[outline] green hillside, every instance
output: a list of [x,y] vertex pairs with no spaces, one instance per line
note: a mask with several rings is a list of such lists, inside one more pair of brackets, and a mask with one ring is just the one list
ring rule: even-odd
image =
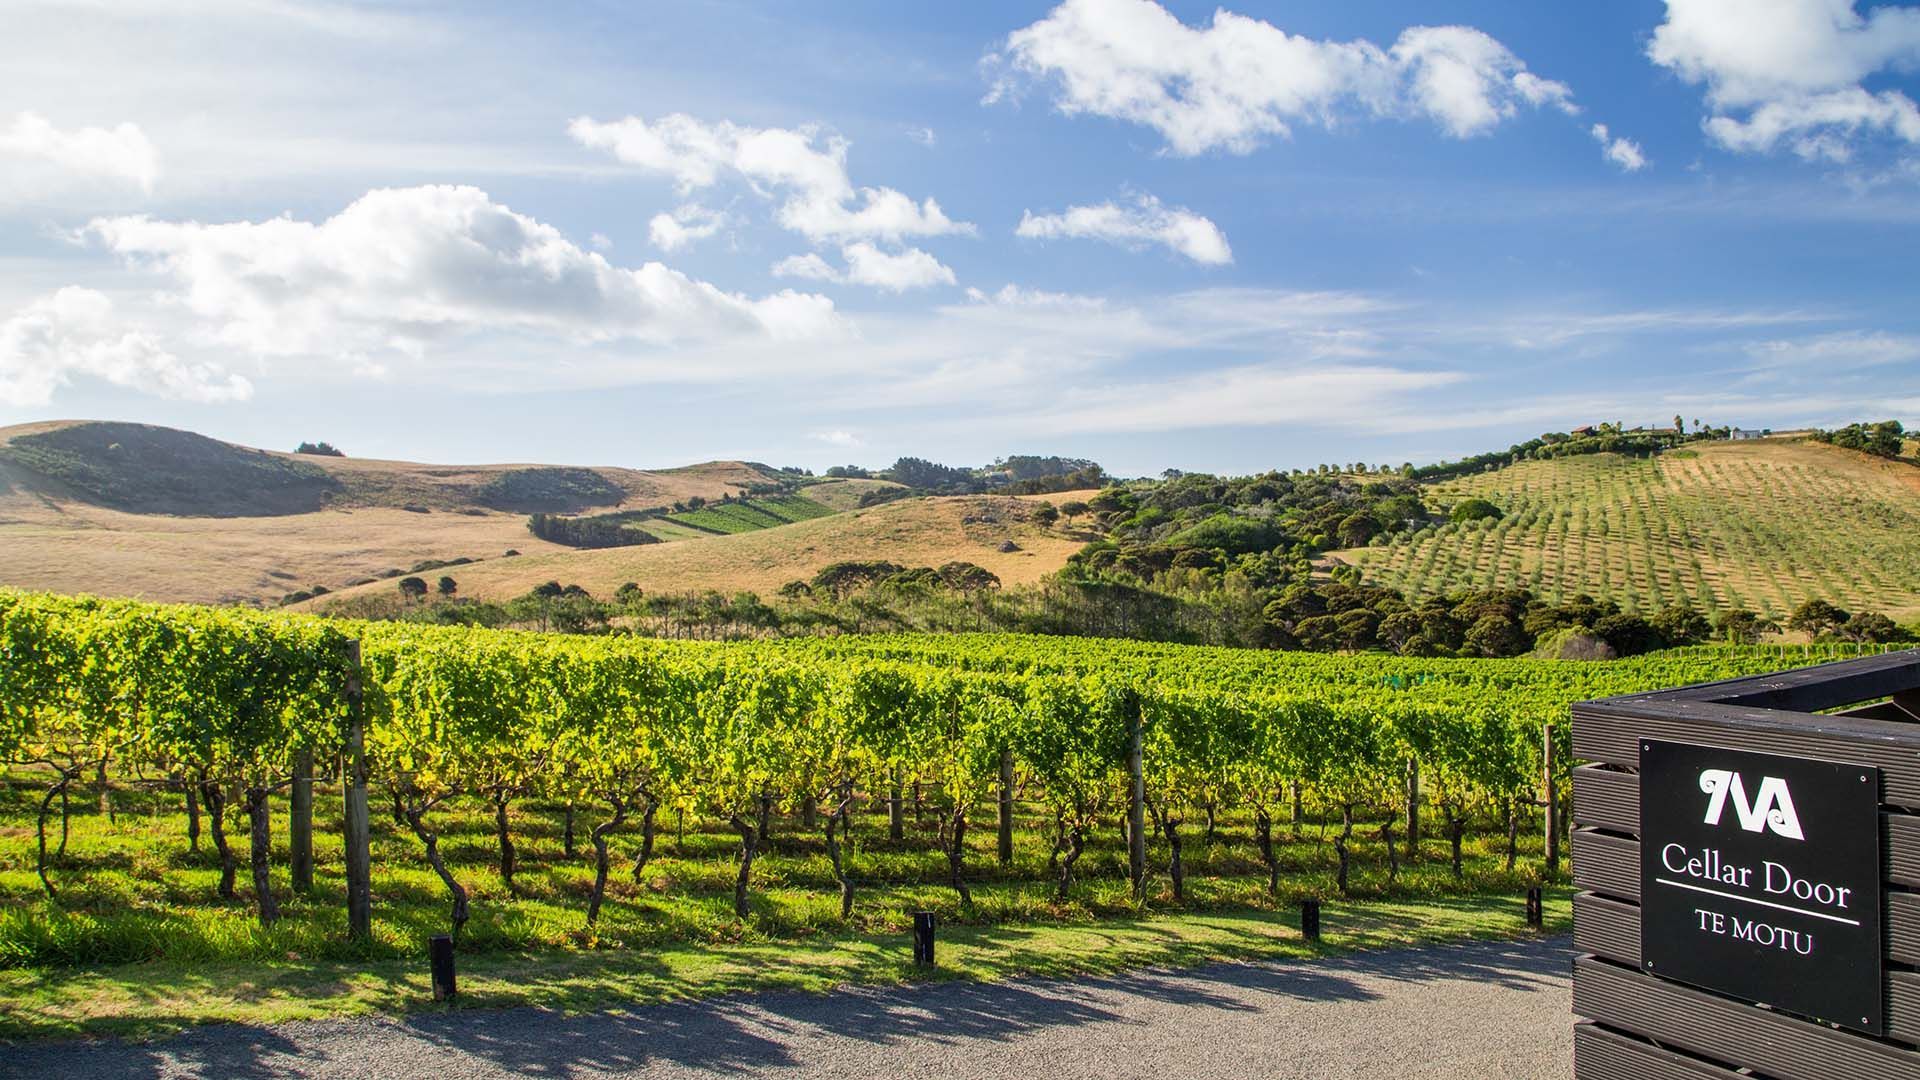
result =
[[1740,606],[1779,617],[1808,598],[1824,598],[1851,610],[1879,610],[1901,617],[1920,613],[1920,467],[1803,441],[1768,439],[1748,442],[1707,443],[1649,458],[1598,455],[1529,462],[1433,486],[1426,500],[1443,508],[1470,497],[1487,498],[1504,512],[1503,518],[1430,527],[1378,546],[1337,553],[1340,559],[1361,565],[1369,581],[1427,596],[1464,588],[1523,587],[1559,601],[1583,592],[1645,611],[1681,601],[1712,612]]

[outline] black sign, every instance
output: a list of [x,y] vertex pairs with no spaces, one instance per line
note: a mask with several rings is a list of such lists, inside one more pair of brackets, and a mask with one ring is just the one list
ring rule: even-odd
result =
[[1883,1033],[1882,909],[1878,771],[1873,768],[1642,739],[1640,756],[1641,806],[1642,960],[1644,971],[1802,1016],[1879,1035]]

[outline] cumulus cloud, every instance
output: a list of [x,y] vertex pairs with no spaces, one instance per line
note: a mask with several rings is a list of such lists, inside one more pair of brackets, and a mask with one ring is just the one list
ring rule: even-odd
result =
[[1037,215],[1026,210],[1015,231],[1018,236],[1029,238],[1089,238],[1134,248],[1157,243],[1193,261],[1208,265],[1231,264],[1232,254],[1223,232],[1209,219],[1182,207],[1166,207],[1153,195],[1139,195],[1127,206],[1110,201],[1096,205],[1072,206],[1062,213]]
[[82,176],[105,178],[135,185],[150,193],[159,174],[159,153],[138,126],[124,122],[112,128],[85,127],[63,132],[35,113],[19,112],[10,126],[0,130],[0,156],[13,156],[41,160]]
[[67,287],[34,301],[0,324],[0,402],[21,408],[47,405],[56,390],[69,384],[75,375],[95,377],[118,386],[166,398],[211,402],[245,400],[253,391],[248,380],[209,364],[187,362],[172,354],[150,334],[121,325],[110,299],[98,291],[80,287]]
[[1506,46],[1478,29],[1463,26],[1411,27],[1386,49],[1370,41],[1334,42],[1292,35],[1270,23],[1220,9],[1205,27],[1189,27],[1152,0],[1067,0],[1041,20],[1013,33],[986,64],[1003,72],[987,96],[989,102],[1019,93],[1024,80],[1054,84],[1056,108],[1069,115],[1086,113],[1142,124],[1159,131],[1174,154],[1190,156],[1218,149],[1245,154],[1271,136],[1287,136],[1295,123],[1332,127],[1350,119],[1425,116],[1454,138],[1483,135],[1525,107],[1578,112],[1566,84],[1533,74]]
[[1730,150],[1765,153],[1784,145],[1805,159],[1846,160],[1861,137],[1877,134],[1910,144],[1920,143],[1920,111],[1906,94],[1893,90],[1871,92],[1861,84],[1872,75],[1890,69],[1909,69],[1920,61],[1920,7],[1881,6],[1862,16],[1852,0],[1668,0],[1666,18],[1649,42],[1648,57],[1690,82],[1704,85],[1712,112],[1704,124],[1709,137]]
[[832,446],[843,448],[857,448],[865,446],[865,442],[854,433],[844,430],[817,431],[810,435],[810,439]]
[[492,200],[473,187],[428,186],[370,191],[329,219],[314,222],[284,218],[216,224],[162,221],[143,216],[94,219],[80,236],[171,282],[169,300],[197,317],[218,344],[265,357],[394,354],[407,359],[422,356],[434,341],[468,331],[522,332],[586,343],[626,340],[655,344],[717,338],[801,339],[837,333],[840,320],[827,297],[788,291],[757,299],[727,292],[655,262],[622,268],[568,240],[556,229]]
[[569,124],[569,135],[586,147],[607,151],[623,163],[671,178],[683,194],[711,187],[730,174],[741,178],[763,194],[784,196],[776,215],[782,225],[817,242],[934,236],[974,232],[972,225],[950,219],[931,196],[919,202],[890,187],[855,187],[846,169],[848,140],[812,129],[751,128],[724,121],[710,124],[683,114],[673,114],[651,122],[636,116],[605,122],[579,116]]
[[668,213],[656,214],[649,222],[649,238],[654,245],[664,251],[673,252],[685,248],[698,241],[711,237],[728,224],[729,218],[724,212],[714,211],[695,204],[685,204]]
[[1601,146],[1604,159],[1628,172],[1639,171],[1647,166],[1648,162],[1640,146],[1635,142],[1626,138],[1613,136],[1607,125],[1596,123],[1590,128],[1590,134]]
[[771,271],[777,276],[802,278],[848,284],[865,285],[896,293],[908,290],[956,283],[954,272],[930,254],[913,247],[899,253],[890,253],[864,241],[858,241],[844,246],[840,251],[847,265],[844,270],[837,268],[815,253],[791,256],[775,264]]

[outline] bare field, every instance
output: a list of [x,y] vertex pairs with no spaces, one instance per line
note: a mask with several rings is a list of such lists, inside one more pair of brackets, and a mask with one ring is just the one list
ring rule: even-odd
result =
[[[1084,541],[1064,532],[1045,530],[1028,520],[1033,505],[1027,500],[990,496],[921,497],[755,532],[654,545],[584,551],[548,549],[513,559],[496,560],[455,570],[461,595],[481,599],[507,599],[550,580],[580,585],[596,596],[608,595],[629,580],[649,592],[720,590],[770,593],[786,582],[807,578],[830,563],[851,559],[889,560],[907,566],[936,566],[951,561],[973,562],[997,574],[1005,585],[1030,584],[1061,568]],[[383,581],[347,593],[394,588]],[[1021,549],[1003,553],[998,546],[1010,539]]]
[[274,602],[287,593],[321,584],[333,590],[388,568],[406,569],[423,559],[495,558],[511,547],[529,553],[569,550],[539,540],[526,531],[524,515],[420,513],[391,509],[334,510],[267,518],[194,518],[128,514],[80,504],[22,506],[17,498],[0,498],[0,583],[31,589],[207,603]]

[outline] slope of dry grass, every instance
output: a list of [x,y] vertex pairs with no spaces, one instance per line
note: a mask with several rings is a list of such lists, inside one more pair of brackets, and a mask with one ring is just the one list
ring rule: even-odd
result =
[[[52,421],[0,429],[0,450],[19,438],[69,432],[102,436],[81,465],[97,465],[112,482],[168,478],[208,456],[289,461],[323,471],[336,482],[326,493],[324,510],[234,517],[249,508],[284,505],[248,491],[196,492],[189,505],[220,517],[127,512],[93,504],[81,490],[0,457],[0,584],[72,593],[85,592],[168,601],[267,603],[318,584],[334,590],[392,568],[406,569],[426,559],[491,559],[512,548],[531,555],[569,551],[528,534],[523,513],[489,509],[479,503],[489,482],[529,465],[454,466],[263,452],[142,425],[98,425],[83,421]],[[763,473],[741,462],[714,462],[654,472],[616,468],[590,470],[622,493],[620,507],[651,507],[697,495],[711,500],[766,479]],[[166,463],[113,460],[108,449],[125,433],[161,448],[196,455]]]
[[[907,566],[936,566],[951,561],[968,561],[990,569],[1008,585],[1031,583],[1059,569],[1083,541],[1058,530],[1046,530],[1029,521],[1031,501],[991,496],[916,498],[756,532],[654,545],[588,551],[548,550],[456,569],[461,595],[479,599],[508,599],[549,580],[581,585],[596,596],[607,596],[628,580],[653,593],[703,590],[772,592],[788,581],[807,578],[831,562],[853,559],[889,560]],[[393,583],[383,581],[350,592],[393,589]],[[1020,550],[1002,553],[1000,544],[1011,539]]]

